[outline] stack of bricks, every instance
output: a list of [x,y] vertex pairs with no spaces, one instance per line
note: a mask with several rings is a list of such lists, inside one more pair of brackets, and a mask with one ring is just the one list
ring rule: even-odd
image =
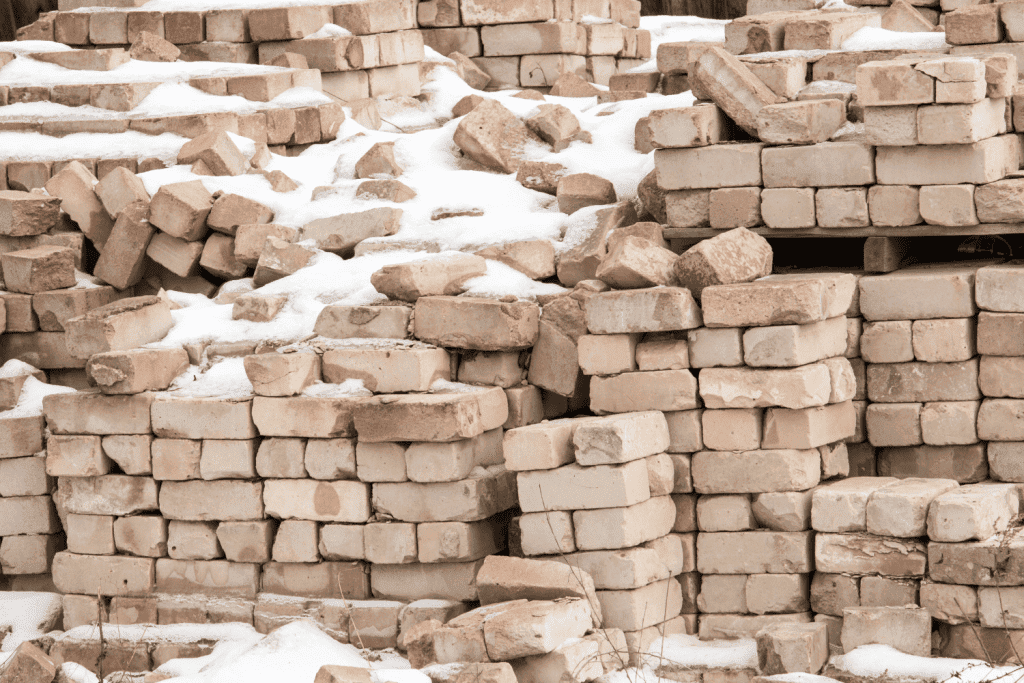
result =
[[928,224],[953,227],[1018,220],[1007,213],[999,198],[1004,183],[997,182],[1020,167],[1019,140],[1005,131],[1013,129],[1008,105],[1017,76],[1014,57],[1000,54],[981,58],[959,57],[922,60],[907,59],[863,64],[857,71],[857,97],[863,108],[866,142],[876,146],[876,174],[880,186],[870,190],[879,215],[907,216],[907,221],[893,223],[905,224],[913,217]]
[[[451,358],[444,348],[408,339],[411,309],[403,306],[327,311],[317,328],[324,336],[310,343],[238,359],[254,387],[251,395],[208,397],[164,389],[189,363],[184,349],[137,348],[92,354],[87,372],[104,392],[48,397],[44,404],[51,433],[46,468],[58,480],[57,506],[67,517],[68,550],[55,556],[53,581],[64,594],[67,625],[89,623],[103,610],[120,623],[167,623],[239,620],[266,630],[291,618],[312,616],[338,638],[371,647],[395,646],[405,603],[428,597],[447,601],[423,612],[448,619],[476,597],[475,576],[483,557],[505,550],[508,509],[515,507],[514,475],[502,468],[502,428],[509,417],[508,400],[501,386],[437,385],[451,377]],[[458,348],[482,347],[516,356],[536,339],[537,305],[429,296],[419,302],[416,334]],[[336,384],[357,378],[376,395],[304,391],[322,378]],[[126,312],[142,327],[145,306]]]
[[[997,434],[986,432],[986,425],[1000,423],[1001,419],[991,407],[982,412],[976,339],[977,313],[974,296],[977,266],[965,265],[915,267],[880,276],[864,276],[860,282],[860,303],[864,321],[860,352],[866,364],[866,386],[869,402],[866,413],[867,438],[877,449],[877,472],[880,476],[948,478],[965,484],[986,479],[989,471],[985,442]],[[986,422],[986,414],[993,414],[993,419]]]
[[35,394],[62,390],[43,386],[46,375],[32,366],[16,361],[9,361],[0,370],[0,480],[0,586],[14,590],[53,590],[49,576],[51,559],[64,545],[60,522],[52,498],[53,482],[46,469],[46,461],[42,454],[46,447],[45,421],[39,407],[20,400],[23,392]]
[[704,450],[693,454],[691,466],[696,503],[698,569],[702,575],[700,636],[704,638],[751,636],[770,623],[811,621],[810,588],[814,562],[810,512],[811,491],[822,481],[847,476],[850,466],[845,440],[854,436],[857,415],[853,403],[856,379],[846,355],[848,344],[847,314],[853,300],[856,278],[849,274],[775,275],[752,283],[708,286],[701,294],[705,328],[697,331],[702,343],[714,349],[724,367],[702,367],[698,379],[704,408],[701,418]]
[[818,620],[828,623],[830,642],[838,646],[845,610],[855,608],[897,607],[923,604],[924,596],[922,581],[928,577],[927,521],[931,500],[959,487],[956,481],[945,479],[874,477],[853,477],[818,489],[812,495],[811,523],[815,532],[814,555],[816,570],[811,586],[811,606]]
[[472,59],[473,63],[490,77],[489,89],[526,87],[548,89],[562,74],[571,73],[592,82],[607,86],[612,76],[640,65],[651,56],[651,40],[649,31],[639,29],[640,3],[635,0],[574,0],[567,2],[536,0],[511,4],[497,0],[421,0],[416,9],[425,44],[445,55],[457,52]]
[[[131,131],[156,136],[166,132],[190,138],[216,129],[248,137],[257,143],[272,145],[279,154],[286,148],[335,139],[324,114],[341,107],[319,91],[323,88],[319,70],[300,67],[234,65],[211,70],[210,65],[181,64],[171,76],[128,79],[111,71],[125,65],[140,66],[122,48],[36,52],[19,56],[0,52],[0,64],[9,65],[8,74],[0,79],[0,105],[45,101],[58,105],[50,115],[21,116],[0,110],[0,120],[6,132],[39,133],[56,138],[76,133],[96,133],[114,136]],[[181,81],[215,97],[239,96],[252,103],[235,111],[209,110],[209,101],[181,104],[184,114],[169,116],[143,116],[133,113],[156,87]],[[297,86],[311,90],[290,95],[297,98],[283,106],[271,103],[280,95]],[[62,160],[76,158],[87,163],[85,154],[68,150]],[[51,65],[44,76],[26,73],[42,64]],[[138,156],[119,163],[135,172]],[[26,185],[21,176],[10,174],[7,184]]]
[[1018,1],[989,5],[966,5],[957,7],[944,15],[944,24],[946,35],[946,42],[953,46],[951,50],[951,55],[983,55],[997,53],[1013,54],[1024,65],[1024,53],[1021,49],[1021,44],[1024,40],[1024,10]]
[[[803,99],[798,93],[804,82],[805,63],[796,66],[799,77],[788,93],[777,81],[782,62],[774,61],[746,65],[719,48],[693,46],[665,54],[666,69],[688,60],[691,85],[716,102],[653,113],[638,130],[638,146],[655,148],[657,183],[665,192],[666,223],[674,227],[707,227],[722,229],[763,225],[778,229],[900,227],[924,223],[952,227],[1015,221],[1019,215],[1000,198],[1020,180],[1003,178],[1020,168],[1020,146],[1005,107],[1016,80],[1015,58],[1000,54],[977,58],[905,59],[863,63],[856,67],[856,96],[865,124],[865,138],[829,140],[847,120],[843,99]],[[760,138],[762,142],[729,142],[733,124]],[[739,83],[726,88],[729,78]]]
[[[696,596],[701,578],[696,574],[694,536],[687,511],[678,515],[673,493],[677,485],[675,458],[667,453],[672,444],[668,415],[655,410],[602,417],[585,417],[561,419],[509,430],[504,441],[505,468],[517,473],[518,499],[522,515],[514,520],[512,533],[523,556],[562,561],[592,576],[604,627],[624,630],[628,649],[633,660],[657,637],[674,633],[693,633],[696,629]],[[680,515],[686,521],[680,530]]]
[[[155,35],[178,47],[184,60],[264,64],[286,51],[306,56],[310,66],[324,71],[324,89],[347,101],[399,95],[415,96],[420,93],[419,64],[423,58],[423,41],[416,30],[415,0],[364,0],[336,5],[310,5],[221,10],[213,8],[206,10],[161,12],[137,8],[94,8],[89,1],[73,12],[74,7],[43,15],[36,23],[19,31],[19,39],[48,40],[78,47],[116,48],[134,44],[144,31]],[[328,31],[326,36],[303,40],[329,25],[339,26],[346,31]]]
[[86,362],[68,350],[64,333],[67,320],[117,299],[120,292],[88,278],[79,283],[77,267],[82,265],[85,238],[78,232],[73,232],[60,214],[60,200],[40,194],[16,190],[0,191],[0,202],[7,218],[0,222],[1,247],[0,264],[3,268],[4,288],[0,295],[5,313],[4,334],[0,335],[0,355],[4,361],[18,359],[47,372],[51,383],[84,386],[79,375]]

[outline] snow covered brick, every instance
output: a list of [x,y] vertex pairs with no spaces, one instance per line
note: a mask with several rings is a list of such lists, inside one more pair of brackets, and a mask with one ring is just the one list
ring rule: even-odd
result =
[[415,303],[420,297],[457,295],[463,291],[463,283],[467,280],[486,274],[486,260],[473,254],[454,253],[438,257],[431,257],[399,264],[385,266],[371,276],[371,282],[376,290],[391,299]]
[[206,219],[210,212],[214,201],[212,194],[204,187],[200,180],[163,185],[153,197],[150,206],[150,222],[162,231],[174,237],[188,241],[203,239],[207,232]]
[[236,176],[244,174],[249,166],[248,161],[238,148],[226,133],[222,131],[215,131],[196,137],[183,145],[177,156],[177,164],[191,164],[202,161],[214,176]]

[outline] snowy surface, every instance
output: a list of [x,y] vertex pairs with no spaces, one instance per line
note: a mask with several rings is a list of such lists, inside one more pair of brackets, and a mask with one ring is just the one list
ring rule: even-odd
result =
[[902,653],[887,645],[866,645],[856,648],[853,652],[832,658],[829,663],[838,670],[860,677],[877,678],[884,675],[890,679],[903,678],[938,682],[955,679],[963,683],[980,683],[984,681],[1014,680],[1006,677],[1014,671],[1019,671],[1019,667],[993,667],[979,660],[919,657]]
[[913,50],[948,50],[950,46],[945,42],[945,35],[944,31],[932,32],[897,32],[877,27],[865,27],[860,29],[842,44],[843,50],[854,50],[858,51],[902,49]]
[[[0,412],[0,420],[10,418],[20,418],[43,415],[42,403],[45,396],[55,394],[76,393],[75,389],[67,387],[48,384],[30,376],[24,381],[17,405],[12,409]],[[1,610],[0,610],[0,625],[4,624]]]
[[0,633],[10,627],[11,631],[0,645],[0,667],[6,659],[5,653],[12,652],[22,642],[37,638],[50,630],[61,626],[62,600],[60,595],[41,592],[0,592]]
[[210,655],[193,659],[178,659],[167,662],[156,670],[171,675],[176,683],[224,683],[228,681],[245,681],[249,683],[279,683],[283,681],[313,681],[320,667],[329,664],[369,669],[369,664],[354,646],[339,643],[324,633],[314,624],[306,620],[298,620],[279,628],[269,635],[263,636],[250,627],[244,626],[250,633],[244,638],[221,640]]
[[756,668],[758,663],[756,641],[752,639],[702,641],[694,635],[677,634],[655,640],[647,649],[644,664],[654,669],[661,663],[681,668],[706,668],[734,670]]
[[133,59],[108,71],[74,70],[50,63],[33,59],[27,55],[36,52],[56,52],[72,50],[67,46],[55,42],[31,41],[34,49],[27,50],[21,47],[27,41],[18,41],[14,43],[0,43],[0,52],[16,52],[5,45],[17,45],[20,56],[0,68],[0,85],[15,85],[50,86],[58,84],[87,84],[141,82],[186,82],[192,78],[220,76],[225,77],[292,71],[285,67],[217,62],[152,62]]

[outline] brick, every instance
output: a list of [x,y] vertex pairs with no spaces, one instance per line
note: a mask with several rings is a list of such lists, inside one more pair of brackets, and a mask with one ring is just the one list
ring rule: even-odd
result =
[[735,143],[693,148],[655,150],[655,163],[657,171],[657,181],[659,188],[666,191],[677,190],[710,189],[725,187],[748,187],[762,185],[761,151],[764,146],[760,143]]
[[977,389],[978,361],[974,359],[959,363],[919,363],[869,364],[867,368],[867,390],[870,401],[884,403],[894,403],[940,401],[967,401],[980,399],[980,393]]
[[875,183],[874,148],[865,144],[852,142],[823,142],[815,145],[787,147],[766,147],[762,155],[764,188],[793,187],[842,187],[871,185]]
[[967,145],[921,145],[910,147],[878,147],[875,162],[878,184],[911,185],[983,184],[999,180],[1017,164],[1016,142],[1004,136],[997,136]]
[[810,489],[819,483],[820,476],[820,456],[816,449],[799,450],[785,449],[781,450],[755,450],[742,452],[720,451],[702,451],[694,454],[692,464],[694,489],[699,493],[756,493],[772,491],[798,491]]
[[844,650],[851,651],[858,646],[873,643],[888,645],[902,652],[918,656],[929,656],[931,652],[931,618],[927,609],[915,606],[905,607],[851,607],[844,610],[842,641]]
[[868,533],[884,536],[902,538],[911,538],[925,535],[928,511],[929,506],[934,499],[950,490],[957,488],[957,483],[950,480],[937,479],[927,480],[910,478],[888,485],[871,493],[866,508],[866,524]]
[[829,276],[777,275],[751,283],[718,285],[707,288],[702,294],[702,306],[705,325],[709,327],[761,326],[793,323],[800,324],[816,322],[843,315],[849,307],[856,282],[854,276],[842,275]]
[[113,537],[115,546],[118,552],[145,557],[162,557],[167,555],[167,537],[168,521],[158,516],[136,516],[132,517],[119,517],[113,521]]
[[62,592],[84,594],[97,593],[101,595],[145,595],[153,592],[155,585],[154,561],[149,558],[133,558],[127,557],[79,555],[68,552],[59,552],[54,557],[53,566],[54,582]]
[[93,272],[97,277],[119,289],[124,289],[137,283],[142,277],[144,272],[146,251],[155,231],[148,221],[149,205],[145,202],[134,202],[120,212]]
[[988,470],[984,444],[970,444],[972,445],[936,446],[927,445],[902,448],[881,448],[876,455],[876,468],[881,476],[940,478],[950,479],[964,483],[971,483],[983,480],[988,476]]
[[665,535],[671,530],[675,517],[675,506],[669,496],[662,496],[626,507],[618,507],[590,510],[578,510],[572,513],[577,547],[581,550],[600,550],[632,547]]
[[792,532],[749,531],[724,533],[698,533],[698,571],[707,574],[782,574],[808,572],[813,565],[813,535],[809,532]]
[[[411,522],[474,521],[487,518],[511,506],[514,495],[512,473],[503,473],[499,475],[465,480],[460,482],[422,484],[410,482],[376,484],[373,488],[373,507],[377,510],[385,510],[395,519]],[[445,506],[437,508],[437,500],[448,500]]]
[[648,476],[646,462],[633,461],[622,465],[606,465],[583,467],[573,464],[555,469],[518,472],[517,483],[521,508],[525,513],[559,510],[595,509],[605,507],[624,507],[643,502],[650,497]]
[[830,372],[825,364],[814,364],[797,368],[776,369],[720,368],[706,368],[701,371],[700,384],[701,397],[708,408],[749,408],[777,406],[794,409],[826,405],[832,393]]
[[262,498],[263,485],[259,483],[224,480],[222,481],[198,481],[164,482],[161,488],[160,503],[161,514],[168,519],[178,519],[186,521],[244,521],[263,518],[264,509]]
[[834,534],[818,533],[815,538],[814,560],[816,571],[830,573],[845,573],[858,575],[873,574],[895,577],[924,576],[929,565],[929,549],[919,541],[879,537],[866,534]]

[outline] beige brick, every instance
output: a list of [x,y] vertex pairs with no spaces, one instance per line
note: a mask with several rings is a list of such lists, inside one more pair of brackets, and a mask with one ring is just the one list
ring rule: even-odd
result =
[[921,222],[919,203],[919,188],[906,186],[892,185],[887,186],[875,185],[868,189],[868,204],[870,217],[872,225],[889,226],[900,226],[915,225]]
[[29,294],[75,286],[73,251],[65,247],[51,246],[40,246],[6,253],[0,255],[5,279],[5,286],[10,291]]
[[155,296],[145,296],[123,299],[94,309],[81,316],[69,319],[65,324],[68,349],[75,357],[88,358],[97,353],[128,350],[163,338],[173,325],[167,301]]
[[751,508],[749,495],[705,495],[698,498],[696,507],[697,523],[698,529],[703,532],[747,531],[756,528],[756,523]]
[[482,350],[506,350],[531,346],[536,339],[539,308],[535,304],[524,302],[510,304],[491,300],[448,297],[430,297],[417,302],[416,328],[415,333],[418,339],[439,345]]
[[804,492],[769,492],[753,496],[752,509],[758,527],[779,531],[802,531],[810,528],[811,524],[812,502],[813,491]]
[[902,538],[912,538],[925,535],[928,509],[932,501],[939,496],[957,487],[957,483],[951,480],[937,479],[911,479],[902,480],[872,492],[866,507],[866,525],[868,533],[884,536]]
[[556,510],[572,510],[630,506],[645,501],[650,497],[647,467],[645,461],[635,460],[622,465],[604,465],[585,467],[572,464],[556,469],[519,472],[517,478],[520,507],[525,512],[538,512]]
[[1021,304],[1018,297],[1024,290],[1024,270],[1018,264],[1009,263],[986,266],[977,271],[975,281],[975,295],[979,308],[989,311],[1010,312],[1024,312],[1024,308]]
[[730,408],[749,408],[778,406],[795,409],[826,405],[832,393],[831,376],[828,366],[822,363],[802,367],[779,369],[729,368],[704,368],[700,374],[700,391],[706,407],[711,409]]
[[976,225],[979,221],[975,206],[975,185],[928,185],[920,188],[919,200],[921,216],[926,223],[935,225],[954,226],[963,226]]
[[156,588],[162,593],[200,593],[211,595],[246,597],[254,598],[260,586],[260,565],[213,560],[206,561],[194,560],[179,560],[163,558],[156,560],[155,568]]
[[168,521],[158,516],[136,516],[132,517],[119,517],[113,521],[113,538],[117,552],[146,557],[159,557],[166,556],[167,550]]
[[576,461],[583,467],[598,465],[616,465],[663,452],[670,444],[670,435],[663,413],[652,411],[626,414],[583,421],[572,433]]
[[743,365],[742,344],[742,336],[743,330],[736,328],[697,328],[687,332],[690,366],[696,368],[723,366],[736,366]]
[[977,349],[980,354],[998,356],[1015,356],[1024,355],[1024,347],[1020,335],[1021,326],[1024,325],[1024,316],[1013,313],[991,313],[983,311],[978,314],[977,337]]
[[1017,169],[1017,142],[1005,136],[998,136],[967,145],[923,145],[908,147],[880,147],[877,151],[875,162],[878,184],[897,185],[926,185],[977,184],[989,183],[1001,179],[1008,171]]
[[981,356],[978,383],[983,395],[990,397],[999,397],[1020,398],[1024,397],[1019,388],[1019,382],[1024,365],[1024,361],[1019,357]]
[[449,379],[450,360],[446,350],[423,347],[419,348],[404,348],[398,345],[397,348],[385,349],[353,347],[330,349],[323,354],[323,370],[325,381],[339,383],[351,379],[361,379],[368,390],[378,393],[424,392],[438,379]]
[[189,363],[187,354],[181,347],[167,349],[134,349],[93,354],[86,366],[86,373],[90,380],[101,388],[105,394],[137,394],[147,391],[159,391],[168,388],[175,378],[187,369]]
[[696,147],[717,144],[726,137],[727,126],[725,114],[714,104],[698,104],[691,107],[653,111],[646,119],[646,124],[653,148]]
[[765,188],[794,187],[835,187],[872,185],[875,181],[874,148],[861,143],[849,142],[825,142],[814,145],[787,147],[766,147],[761,155]]
[[844,610],[842,637],[843,650],[850,651],[859,646],[871,643],[878,643],[890,646],[905,653],[920,656],[929,656],[931,652],[931,617],[927,609],[916,606],[908,607],[851,607]]
[[160,495],[160,512],[165,518],[189,521],[244,521],[260,519],[264,516],[263,483],[223,480],[221,481],[170,481],[162,483]]
[[598,414],[646,411],[677,411],[697,408],[697,380],[689,370],[664,370],[660,371],[627,373],[611,377],[595,377],[591,383],[591,409]]
[[914,360],[914,353],[912,343],[912,320],[896,321],[868,322],[864,324],[860,342],[861,357],[868,363],[889,363],[908,362]]
[[705,325],[709,327],[733,327],[812,323],[843,315],[849,307],[857,279],[850,275],[830,275],[776,275],[750,283],[711,286],[702,293],[702,306]]
[[978,365],[977,358],[959,363],[925,363],[871,364],[867,366],[867,388],[869,399],[874,402],[887,403],[978,400],[981,394],[977,389]]
[[52,570],[55,583],[60,591],[67,593],[111,595],[145,595],[153,592],[155,585],[154,560],[147,558],[131,558],[127,557],[79,555],[68,552],[59,552],[54,557]]
[[626,507],[616,507],[592,510],[578,510],[572,513],[577,547],[581,550],[600,550],[632,547],[665,535],[671,531],[676,517],[676,507],[669,496],[662,496]]
[[941,542],[954,543],[975,540],[983,541],[1006,530],[1012,518],[1016,517],[1020,501],[1016,491],[1012,485],[990,485],[976,484],[958,488],[943,494],[933,500],[928,511],[928,534],[930,539]]
[[462,563],[417,564],[395,565],[378,565],[374,567],[371,577],[374,597],[405,600],[414,600],[425,594],[439,595],[444,599],[464,601],[476,600],[476,591],[473,581],[481,561]]
[[698,533],[698,571],[704,574],[785,574],[809,572],[813,566],[813,534],[809,532],[748,531],[728,533]]
[[818,533],[815,538],[814,560],[816,571],[830,573],[867,574],[880,574],[886,576],[923,576],[930,564],[926,545],[916,540],[904,540],[880,537],[867,534],[840,534]]
[[152,471],[155,480],[178,480],[197,479],[201,478],[200,471],[201,446],[202,442],[197,440],[169,439],[155,439],[151,445]]
[[701,432],[705,448],[721,451],[747,451],[761,448],[763,410],[756,408],[707,410],[701,414]]
[[934,102],[935,90],[935,83],[933,78],[915,69],[912,64],[893,60],[873,62],[859,66],[856,72],[858,99],[864,106],[895,106],[917,104],[928,104]]
[[724,187],[752,187],[761,185],[762,180],[761,163],[761,152],[763,145],[759,143],[736,143],[693,148],[655,150],[655,162],[659,187],[664,190],[710,189]]
[[760,210],[763,221],[768,227],[780,229],[793,228],[810,228],[816,226],[815,201],[815,193],[813,188],[766,188],[761,191],[761,201]]
[[882,448],[877,451],[875,464],[879,475],[886,476],[935,478],[950,479],[966,483],[977,482],[986,479],[988,469],[985,453],[985,445],[980,443],[963,446],[931,446],[927,445],[898,448]]
[[809,489],[818,484],[820,477],[820,455],[816,449],[798,450],[788,449],[784,450],[756,450],[743,452],[703,451],[693,454],[692,469],[694,488],[698,493],[756,493],[772,491],[800,491]]
[[[386,513],[397,520],[412,522],[471,521],[485,519],[512,506],[515,499],[514,473],[502,472],[496,474],[455,482],[424,484],[411,482],[395,483],[381,483],[373,485],[373,506],[375,510]],[[442,505],[437,501],[446,501]]]
[[95,555],[111,555],[116,552],[113,531],[114,517],[106,515],[89,515],[67,514],[66,528],[68,551],[73,553]]
[[346,437],[356,436],[353,420],[353,409],[363,400],[358,397],[318,397],[294,396],[292,397],[256,397],[252,402],[252,421],[262,436],[325,438]]
[[822,359],[843,355],[847,344],[847,327],[845,317],[836,317],[821,322],[802,325],[785,325],[748,329],[743,335],[744,362],[749,366],[758,367],[791,367],[809,364]]
[[616,334],[678,330],[689,329],[700,326],[700,312],[689,291],[681,288],[658,288],[647,290],[637,290],[601,293],[588,298],[585,305],[587,327],[592,334]]
[[868,500],[873,492],[885,486],[897,482],[893,477],[854,477],[818,488],[813,493],[811,522],[814,529],[820,532],[847,533],[866,530],[866,508]]
[[923,443],[921,431],[921,421],[922,403],[888,403],[886,404],[872,404],[868,406],[866,414],[866,425],[868,437],[873,446],[911,446]]
[[856,415],[851,400],[824,406],[800,409],[770,408],[765,412],[764,433],[761,445],[765,448],[814,448],[839,441],[854,435]]
[[104,476],[86,477],[63,477],[58,480],[57,500],[61,501],[62,507],[70,513],[124,516],[157,509],[157,497],[158,489],[155,479],[109,474]]
[[[354,417],[356,428],[362,441],[372,442],[391,441],[446,441],[468,438],[501,426],[508,417],[507,401],[501,388],[494,387],[477,391],[451,394],[437,393],[426,395],[405,395],[384,401],[377,398],[371,401],[363,401],[355,408]],[[415,414],[415,421],[405,422],[404,413]]]

